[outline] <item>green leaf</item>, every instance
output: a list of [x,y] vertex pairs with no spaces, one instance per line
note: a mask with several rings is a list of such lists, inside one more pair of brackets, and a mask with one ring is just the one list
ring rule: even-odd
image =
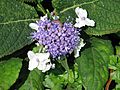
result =
[[100,51],[102,52],[106,52],[108,55],[113,55],[114,52],[113,47],[110,40],[105,40],[93,37],[92,36],[90,43],[91,41],[91,47],[95,47],[96,48]]
[[27,2],[31,3],[35,2],[36,4],[36,0],[16,0],[22,2]]
[[116,47],[116,55],[119,55],[120,57],[120,46],[116,46],[115,49]]
[[16,0],[21,2],[25,3],[23,2],[34,3],[39,3],[39,4],[44,0]]
[[71,18],[70,20],[74,19],[74,22],[76,17],[77,17],[75,13],[75,9],[76,7],[80,7],[87,10],[89,15],[88,17],[91,19],[93,19],[96,23],[96,27],[92,28],[90,27],[86,30],[87,34],[92,35],[102,35],[106,34],[115,33],[119,31],[120,31],[120,17],[119,19],[120,15],[120,5],[119,7],[120,0],[61,0],[63,1],[59,0],[52,0],[53,5],[56,11],[60,17],[61,21],[65,22],[68,17],[70,16]]
[[[81,53],[81,57],[79,57],[76,61],[78,65],[79,73],[80,76],[82,80],[83,85],[85,88],[85,90],[102,90],[108,78],[108,65],[109,55],[113,54],[114,53],[110,50],[112,50],[112,46],[110,42],[111,41],[105,40],[94,38],[91,40],[92,46],[92,47],[86,49]],[[98,40],[95,42],[93,41]],[[111,47],[108,46],[110,45]]]
[[0,58],[4,56],[5,55],[6,55],[10,54],[19,49],[20,49],[26,45],[30,44],[33,41],[30,38],[30,32],[32,31],[29,26],[29,23],[34,21],[36,20],[35,17],[36,11],[31,7],[23,3],[21,3],[15,0],[9,1],[11,0],[0,0]]
[[62,59],[64,60],[58,60],[58,61],[63,67],[67,72],[69,72],[69,68],[66,56],[65,58]]
[[120,36],[120,32],[117,32],[116,34],[119,38]]
[[120,84],[117,84],[115,88],[115,90],[120,90]]
[[67,58],[65,56],[63,60],[58,60],[58,61],[63,67],[67,72],[67,80],[70,82],[74,82],[73,75],[73,73],[71,73],[72,71],[71,72],[68,65]]
[[37,0],[39,4],[44,0]]
[[64,90],[62,88],[65,81],[64,80],[62,77],[56,76],[53,74],[49,74],[51,75],[46,75],[45,77],[45,81],[43,82],[45,87],[49,88],[51,90]]
[[[112,55],[110,58],[109,68],[113,70],[113,71],[114,72],[110,73],[112,80],[116,80],[115,81],[119,86],[120,84],[120,57],[116,55]],[[116,85],[116,87],[117,87],[117,86]]]
[[43,83],[42,85],[43,80],[43,76],[42,72],[37,69],[36,69],[32,71],[31,71],[27,79],[23,85],[21,86],[19,90],[43,90]]
[[13,58],[7,61],[4,61],[0,62],[0,90],[8,90],[12,84],[14,84],[16,80],[18,77],[22,64],[22,60],[18,58]]
[[109,64],[108,64],[110,69],[115,70],[117,69],[117,62],[118,64],[117,59],[118,57],[114,55],[112,55],[111,57],[110,55],[110,60]]

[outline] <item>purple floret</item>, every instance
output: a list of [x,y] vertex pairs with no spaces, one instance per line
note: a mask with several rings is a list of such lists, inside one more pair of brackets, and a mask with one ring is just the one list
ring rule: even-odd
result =
[[38,41],[38,43],[44,45],[46,48],[47,46],[47,51],[51,54],[53,58],[55,58],[62,55],[66,55],[68,53],[74,52],[72,51],[78,46],[80,39],[79,34],[80,36],[79,32],[80,31],[76,28],[70,23],[64,23],[63,26],[60,22],[56,21],[51,21],[46,19],[45,21],[40,20],[37,24],[38,24],[39,28],[38,30],[32,33],[32,37],[33,39]]

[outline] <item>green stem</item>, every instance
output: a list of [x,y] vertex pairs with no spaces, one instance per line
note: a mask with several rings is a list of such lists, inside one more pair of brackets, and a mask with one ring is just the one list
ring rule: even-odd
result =
[[41,4],[37,4],[38,9],[39,9],[45,16],[46,12]]
[[67,58],[63,59],[65,60],[58,60],[59,64],[60,62],[61,64],[67,72],[68,74],[68,82],[70,77],[70,72],[69,67],[67,62]]

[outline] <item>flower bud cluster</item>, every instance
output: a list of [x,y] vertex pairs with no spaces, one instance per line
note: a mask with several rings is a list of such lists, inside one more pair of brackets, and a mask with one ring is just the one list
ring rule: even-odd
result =
[[74,47],[77,47],[80,41],[79,31],[80,29],[75,28],[73,24],[65,22],[66,23],[61,24],[58,20],[54,20],[52,21],[47,19],[47,16],[46,18],[37,22],[36,25],[38,25],[38,30],[36,30],[36,31],[32,33],[32,37],[35,41],[36,40],[46,48],[47,52],[49,52],[53,58],[55,58],[62,55],[66,55],[68,53],[74,52],[72,51],[76,48]]

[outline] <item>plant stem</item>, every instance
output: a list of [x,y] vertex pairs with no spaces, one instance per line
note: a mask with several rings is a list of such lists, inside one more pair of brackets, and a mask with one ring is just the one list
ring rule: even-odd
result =
[[[111,74],[108,80],[106,85],[105,90],[109,90],[109,87],[111,83],[112,79],[111,78]],[[110,75],[113,71],[112,68],[111,70],[110,68]]]
[[109,80],[108,80],[106,85],[105,90],[109,90],[109,87],[111,83],[112,79],[110,77]]
[[38,9],[39,9],[45,16],[46,12],[41,4],[37,4]]
[[59,64],[60,62],[61,64],[67,72],[68,74],[68,82],[70,77],[70,72],[69,67],[67,62],[67,58],[63,59],[65,60],[58,60]]

